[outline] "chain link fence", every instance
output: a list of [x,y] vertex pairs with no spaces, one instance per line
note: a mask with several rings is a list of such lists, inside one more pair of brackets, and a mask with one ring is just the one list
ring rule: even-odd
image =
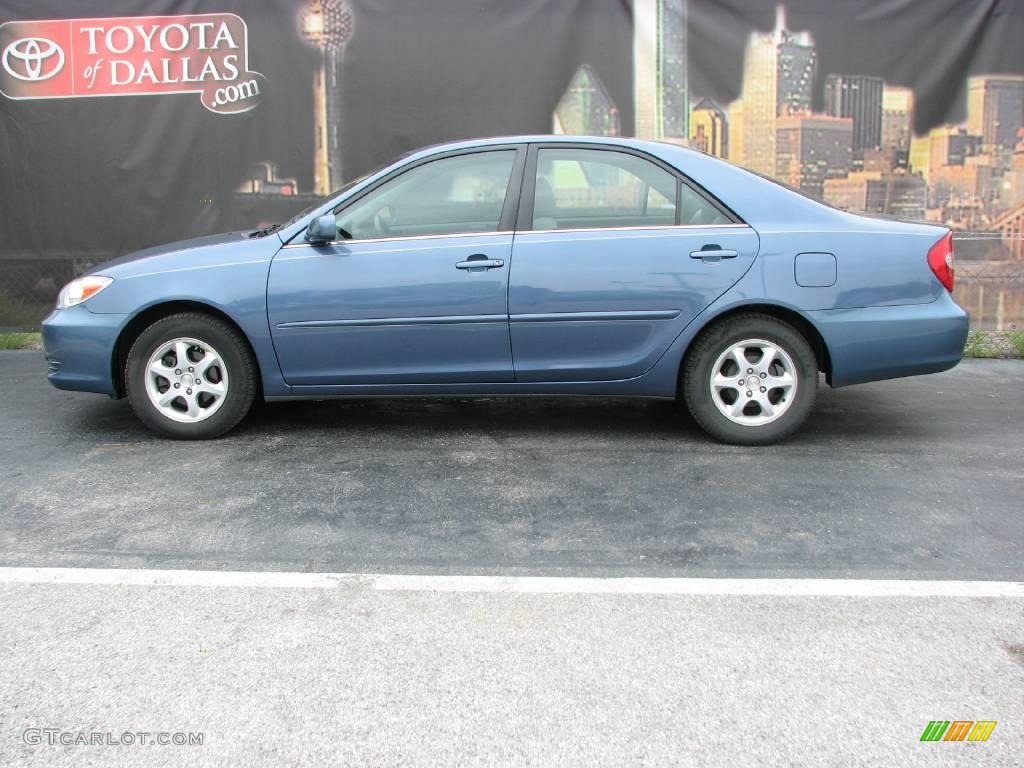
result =
[[54,307],[58,293],[67,282],[91,268],[96,262],[72,259],[46,259],[6,258],[0,257],[0,332],[25,331],[38,330],[42,321]]
[[984,358],[1024,358],[1024,331],[995,331],[973,330],[969,332],[967,342],[965,346],[965,355],[969,357]]
[[0,261],[0,329],[7,331],[38,329],[40,322],[53,307],[57,295],[62,285],[77,274],[73,262],[45,259],[8,259]]
[[956,259],[955,299],[971,314],[971,329],[982,331],[1013,331],[1024,329],[1024,259],[1021,255],[1021,236],[1004,232],[960,231],[955,234],[954,243]]
[[1024,329],[1024,262],[973,262],[957,260],[954,298],[971,314],[971,327],[980,330],[1002,331]]

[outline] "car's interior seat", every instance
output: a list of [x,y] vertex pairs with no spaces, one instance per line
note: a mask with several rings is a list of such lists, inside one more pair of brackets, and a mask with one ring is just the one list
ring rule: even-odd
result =
[[558,229],[558,223],[557,216],[558,210],[554,192],[550,181],[543,177],[537,177],[534,198],[533,225],[534,230],[549,230]]

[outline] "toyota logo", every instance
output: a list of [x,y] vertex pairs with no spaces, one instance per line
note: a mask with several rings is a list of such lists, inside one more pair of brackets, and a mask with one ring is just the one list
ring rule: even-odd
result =
[[[50,79],[60,72],[64,65],[65,57],[62,48],[51,40],[39,37],[30,37],[17,40],[9,44],[3,51],[0,61],[7,73],[18,80],[36,82]],[[11,66],[17,61],[21,61],[21,65]]]

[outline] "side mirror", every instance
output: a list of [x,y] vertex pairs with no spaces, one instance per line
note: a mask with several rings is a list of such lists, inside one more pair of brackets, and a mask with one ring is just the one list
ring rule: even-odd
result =
[[336,240],[338,236],[336,221],[336,217],[332,214],[325,214],[311,221],[307,228],[305,239],[310,243],[315,244],[321,244],[330,242]]

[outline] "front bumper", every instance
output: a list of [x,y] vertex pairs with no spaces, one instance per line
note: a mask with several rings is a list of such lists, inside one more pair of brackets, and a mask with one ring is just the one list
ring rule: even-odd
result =
[[957,365],[962,358],[969,327],[969,314],[944,290],[935,302],[920,304],[818,311],[807,313],[827,344],[831,359],[831,385],[835,387],[880,380],[944,371]]
[[114,380],[113,359],[116,341],[129,316],[121,314],[99,314],[91,312],[82,304],[65,309],[55,310],[42,322],[43,348],[49,369],[48,378],[51,384],[60,389],[99,393],[117,397]]

